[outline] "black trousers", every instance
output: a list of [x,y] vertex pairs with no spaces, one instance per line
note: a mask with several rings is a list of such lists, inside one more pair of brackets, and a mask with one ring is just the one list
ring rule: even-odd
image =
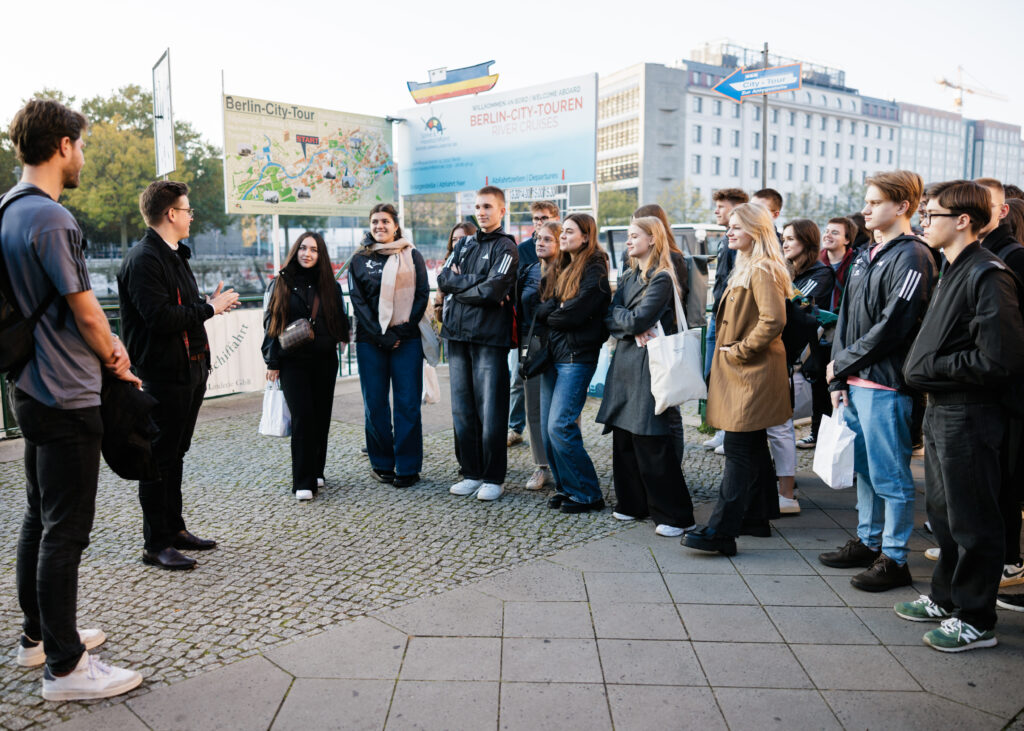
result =
[[617,502],[617,512],[639,518],[650,516],[655,523],[687,529],[694,524],[693,506],[680,465],[672,435],[656,436],[637,435],[613,426],[613,480]]
[[766,429],[749,432],[734,432],[726,431],[724,441],[725,463],[718,501],[709,520],[709,526],[724,536],[735,537],[739,535],[744,519],[754,522],[761,522],[779,517],[779,511],[775,471],[768,445]]
[[822,376],[811,382],[812,406],[812,413],[811,436],[816,439],[818,434],[822,416],[832,414],[832,406],[827,384]]
[[326,462],[328,437],[333,405],[333,399],[338,373],[338,361],[336,353],[331,352],[308,359],[282,359],[280,371],[281,387],[291,415],[292,432],[290,442],[292,459],[293,493],[299,490],[317,491],[317,478],[324,476]]
[[456,454],[463,475],[467,478],[501,485],[505,480],[507,468],[507,446],[506,442],[510,391],[510,379],[507,348],[448,340],[449,372],[454,432],[458,447]]
[[1024,499],[1024,436],[1024,420],[1012,418],[1007,421],[1006,435],[1000,449],[1001,478],[1000,495],[1000,508],[1003,518],[1005,542],[1005,553],[1004,564],[1018,564],[1021,560],[1020,542],[1022,525],[1021,504]]
[[681,464],[683,460],[685,451],[685,436],[680,409],[677,407],[669,407],[665,412],[668,422],[671,440],[677,460]]
[[153,453],[159,472],[159,479],[143,480],[139,482],[139,495],[143,516],[144,547],[146,551],[158,552],[172,545],[175,534],[186,528],[182,514],[183,504],[181,489],[184,457],[190,447],[195,425],[205,392],[209,372],[204,358],[199,361],[191,361],[187,381],[180,383],[143,380],[143,390],[155,397],[158,403],[153,415],[160,432],[153,442]]
[[16,577],[19,603],[24,615],[23,632],[29,639],[42,642],[51,671],[62,675],[74,668],[85,649],[78,636],[76,628],[78,573],[82,552],[88,544],[94,516],[103,427],[99,407],[62,410],[48,407],[18,390],[14,390],[16,415],[24,437],[27,504],[17,547]]
[[972,403],[944,405],[929,402],[924,421],[926,493],[928,518],[941,552],[932,576],[931,600],[982,631],[993,629],[996,623],[995,602],[1003,567],[1004,541],[999,503],[1000,477],[1000,447],[1005,429],[1005,415],[1000,404]]

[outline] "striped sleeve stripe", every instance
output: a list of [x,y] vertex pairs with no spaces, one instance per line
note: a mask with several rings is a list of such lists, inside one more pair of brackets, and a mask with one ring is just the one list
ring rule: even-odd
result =
[[916,290],[921,278],[921,273],[913,270],[908,271],[898,296],[909,301]]
[[503,258],[498,267],[498,272],[501,274],[505,274],[508,272],[512,259],[511,255],[505,254]]
[[811,292],[814,291],[817,285],[817,282],[812,280],[806,286],[801,293],[806,296],[810,296]]

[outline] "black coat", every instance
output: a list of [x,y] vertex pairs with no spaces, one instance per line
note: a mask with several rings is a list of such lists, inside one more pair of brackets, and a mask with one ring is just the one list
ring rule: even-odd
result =
[[1004,222],[988,234],[981,243],[982,247],[996,255],[1006,263],[1009,269],[1024,283],[1024,247],[1015,238],[1009,224]]
[[608,274],[607,261],[603,253],[597,252],[585,267],[577,296],[562,303],[553,297],[537,306],[537,320],[548,327],[548,349],[553,361],[559,363],[596,362],[601,347],[608,337],[608,331],[604,322],[611,296]]
[[[172,249],[153,228],[148,228],[142,239],[129,250],[123,261],[117,277],[123,339],[135,370],[142,379],[183,383],[189,379],[189,355],[210,352],[204,322],[215,315],[214,309],[199,292],[195,278],[188,263],[191,253],[189,246],[179,243],[177,250]],[[205,361],[209,368],[209,357]]]
[[382,272],[389,255],[362,251],[352,257],[349,272],[350,295],[356,322],[357,341],[370,342],[389,350],[397,340],[406,340],[420,337],[418,325],[426,310],[429,300],[429,282],[423,257],[417,249],[411,251],[416,273],[415,292],[409,322],[389,328],[382,333],[378,317]]
[[964,249],[952,264],[946,265],[936,287],[920,329],[907,357],[904,373],[908,385],[926,392],[987,392],[997,396],[1002,392],[1011,376],[1020,376],[1024,368],[1024,324],[1018,299],[1018,283],[1001,260],[975,242]]
[[[280,370],[282,363],[305,361],[318,357],[336,357],[338,339],[329,332],[323,313],[323,297],[332,296],[337,298],[337,310],[342,316],[343,343],[349,339],[350,329],[348,318],[345,314],[341,284],[335,283],[334,292],[320,294],[321,303],[313,329],[315,340],[288,351],[281,350],[278,338],[265,335],[262,350],[265,362],[269,370]],[[313,277],[295,273],[286,268],[271,283],[265,296],[267,304],[271,301],[274,290],[281,282],[290,289],[286,325],[299,319],[311,317],[316,295],[316,288]],[[268,328],[270,320],[270,306],[264,309],[264,329]]]

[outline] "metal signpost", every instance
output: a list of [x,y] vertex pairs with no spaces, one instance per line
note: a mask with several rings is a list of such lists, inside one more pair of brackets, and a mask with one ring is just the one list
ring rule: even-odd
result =
[[162,55],[152,69],[153,93],[153,124],[156,159],[156,177],[164,177],[176,169],[175,139],[171,92],[171,79],[169,53],[169,47]]

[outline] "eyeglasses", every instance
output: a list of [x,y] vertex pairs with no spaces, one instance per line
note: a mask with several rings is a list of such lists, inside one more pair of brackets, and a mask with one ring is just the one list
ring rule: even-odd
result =
[[533,216],[532,219],[534,223],[541,224],[552,219],[548,216]]
[[920,212],[920,216],[922,224],[929,224],[932,218],[939,217],[945,217],[958,218],[962,213],[936,213],[924,211]]
[[191,208],[172,207],[168,210],[175,210],[186,211],[188,214],[191,221],[195,218],[195,209]]

